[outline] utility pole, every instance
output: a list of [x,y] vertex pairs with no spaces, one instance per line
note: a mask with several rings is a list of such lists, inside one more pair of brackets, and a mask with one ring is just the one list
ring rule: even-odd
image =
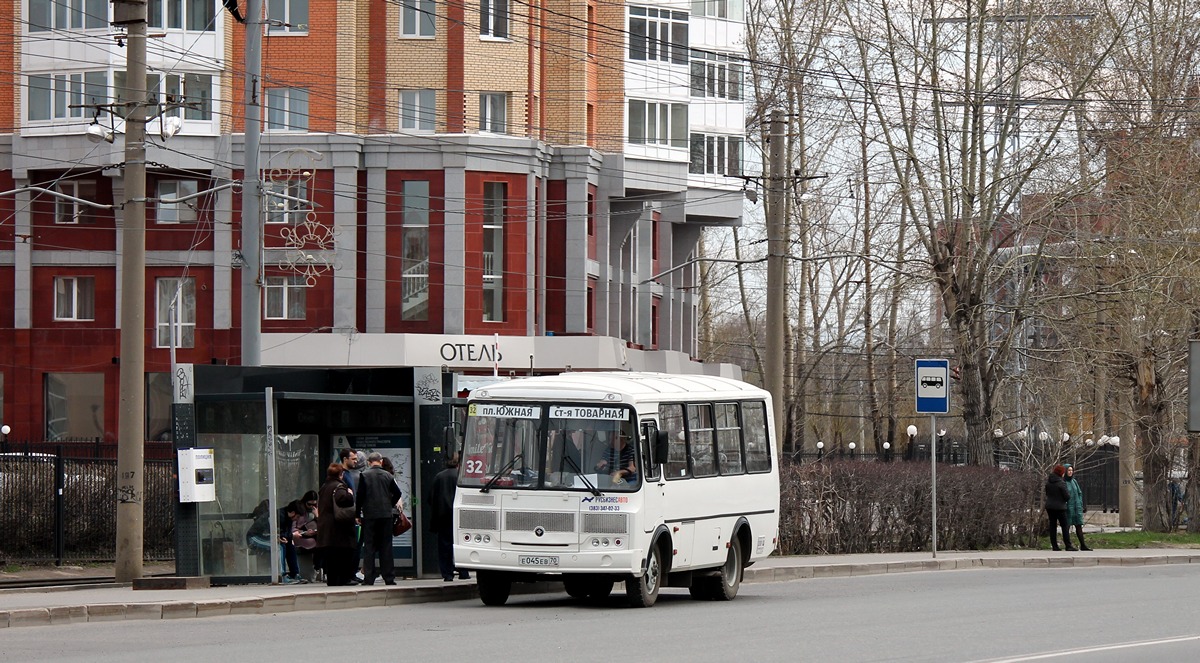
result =
[[[785,152],[786,124],[783,111],[776,108],[771,114],[769,134],[769,178],[767,184],[767,278],[765,386],[772,397],[776,432],[785,431],[784,410],[784,347],[786,287],[785,194]],[[781,454],[783,447],[782,440],[778,440]]]
[[262,184],[260,175],[259,156],[262,115],[262,93],[261,84],[263,21],[262,0],[247,0],[245,41],[244,142],[244,163],[241,220],[241,249],[243,260],[241,287],[241,366],[259,366],[261,362],[261,297],[260,284],[262,245]]
[[126,583],[143,576],[144,422],[145,273],[146,169],[145,127],[147,120],[146,60],[147,8],[146,0],[114,0],[114,24],[127,29],[126,77],[129,99],[126,103],[124,161],[124,210],[122,222],[121,289],[119,392],[120,398],[117,461],[118,486],[116,512],[116,581]]

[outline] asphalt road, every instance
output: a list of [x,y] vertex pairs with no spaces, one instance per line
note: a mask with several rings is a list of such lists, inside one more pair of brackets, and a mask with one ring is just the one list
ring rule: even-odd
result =
[[617,593],[604,605],[577,604],[563,594],[514,596],[504,608],[489,608],[473,601],[380,608],[167,621],[134,621],[0,630],[0,661],[121,661],[165,660],[177,663],[223,660],[279,661],[356,660],[391,661],[648,661],[1131,661],[1200,660],[1200,567],[1189,565],[1059,569],[995,569],[909,573],[743,585],[739,598],[729,603],[695,602],[683,590],[667,590],[653,609],[629,609]]

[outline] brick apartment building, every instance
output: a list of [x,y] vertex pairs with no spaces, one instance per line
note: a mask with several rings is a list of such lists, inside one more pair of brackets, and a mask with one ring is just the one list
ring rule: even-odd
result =
[[[695,250],[702,227],[740,223],[744,122],[741,0],[697,0],[693,3],[530,0],[347,2],[268,0],[263,52],[264,122],[260,162],[268,195],[263,224],[262,363],[268,366],[440,366],[462,374],[608,368],[737,374],[735,366],[698,364]],[[126,102],[123,46],[105,0],[22,0],[0,7],[10,31],[1,48],[10,61],[0,101],[0,192],[37,186],[101,206],[29,190],[0,196],[0,417],[21,438],[115,438],[117,425],[123,176],[122,118],[96,106]],[[155,100],[187,102],[164,113],[183,119],[182,133],[166,141],[158,137],[160,119],[148,124],[148,196],[165,199],[213,190],[189,204],[152,201],[147,207],[145,325],[148,439],[163,437],[169,428],[170,307],[176,304],[179,363],[240,364],[241,189],[220,186],[243,178],[243,27],[214,0],[150,0],[148,86]],[[87,140],[93,122],[116,133],[114,144]]]

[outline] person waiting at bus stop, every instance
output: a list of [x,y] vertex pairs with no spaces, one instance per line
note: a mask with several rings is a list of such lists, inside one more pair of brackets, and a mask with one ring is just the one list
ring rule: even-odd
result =
[[634,483],[638,481],[634,449],[630,442],[628,431],[622,430],[616,433],[612,446],[607,449],[605,455],[595,466],[596,470],[610,473],[613,483]]

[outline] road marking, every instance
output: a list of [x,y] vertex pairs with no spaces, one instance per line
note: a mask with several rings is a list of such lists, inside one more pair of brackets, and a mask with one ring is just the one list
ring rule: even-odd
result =
[[1033,661],[1102,652],[1191,641],[1200,640],[1200,634],[1191,636],[1182,636],[1157,640],[1150,640],[1057,651],[1009,658],[989,659],[977,663],[1017,663],[1027,661]]

